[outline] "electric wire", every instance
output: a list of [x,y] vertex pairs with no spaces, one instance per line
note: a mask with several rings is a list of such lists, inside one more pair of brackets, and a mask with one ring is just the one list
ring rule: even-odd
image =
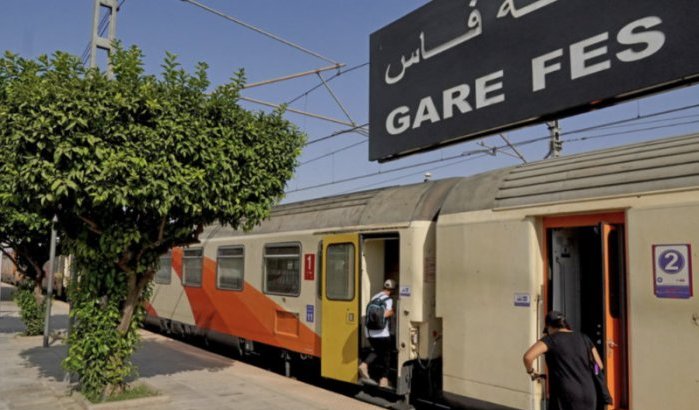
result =
[[338,62],[290,41],[243,21],[237,18],[223,13],[223,12],[216,10],[194,0],[180,0],[182,1],[199,7],[209,12],[217,15],[235,23],[272,39],[302,52],[323,60],[337,65],[340,62]]
[[367,136],[359,130],[369,125],[367,123],[364,124],[360,125],[350,128],[337,131],[330,134],[326,136],[315,139],[306,143],[305,146],[309,146],[314,144],[320,142],[333,138],[337,136],[349,133],[358,133],[361,135]]
[[360,191],[376,187],[384,186],[385,184],[403,179],[420,175],[424,175],[425,172],[433,171],[441,169],[448,168],[453,166],[462,164],[466,162],[490,155],[490,154],[483,153],[480,155],[476,155],[463,159],[459,158],[449,163],[436,167],[430,167],[424,168],[420,171],[414,172],[397,177],[383,180],[378,182],[351,189],[341,193],[348,193]]
[[[384,171],[364,174],[324,183],[294,189],[286,192],[288,194],[345,183],[391,173],[411,168],[424,166],[465,157],[470,157],[477,154],[488,154],[494,150],[496,151],[510,147],[506,144],[486,149],[466,151],[459,154],[447,157],[404,166]],[[565,136],[598,129],[612,125],[617,125],[637,120],[641,118],[649,118],[699,107],[699,104],[695,104],[626,119],[613,121],[588,127],[581,128],[565,133],[561,133],[561,136]],[[673,127],[683,125],[699,123],[699,120],[680,123],[676,123],[617,132],[600,135],[563,140],[563,143],[583,141],[589,139],[628,134]],[[512,144],[517,147],[528,145],[550,139],[549,135],[542,137],[534,138]],[[333,152],[326,154],[326,156],[332,155]]]
[[[567,136],[584,132],[608,128],[620,128],[669,121],[677,119],[692,118],[697,115],[674,117],[675,118],[661,119],[652,121],[635,123],[640,120],[692,109],[699,108],[699,104],[695,104],[671,109],[654,113],[618,120],[577,129],[562,133],[561,136]],[[337,132],[329,135],[312,141],[306,144],[307,145],[327,140],[335,137],[356,130],[354,128]],[[550,139],[550,135],[529,139],[513,145],[517,147],[528,145]],[[496,149],[501,149],[507,145],[500,147],[492,147]],[[369,122],[359,127],[369,126]],[[328,152],[328,156],[338,151]],[[340,150],[344,150],[342,147]]]
[[[358,69],[369,65],[369,62],[356,65],[344,70],[338,70],[338,72],[329,78],[325,79],[326,82],[329,82],[344,74],[351,72]],[[286,102],[287,106],[291,104],[306,96],[312,92],[324,86],[322,82],[315,86],[305,92],[294,98]]]
[[358,146],[367,142],[366,140],[363,140],[358,142],[341,148],[333,151],[329,153],[319,156],[313,158],[299,163],[299,166],[305,165],[312,162],[331,156],[335,154],[352,148]]
[[473,151],[468,151],[455,155],[449,157],[425,161],[420,163],[407,165],[389,170],[355,176],[316,185],[298,188],[290,191],[286,191],[286,194],[304,191],[317,188],[329,186],[352,181],[364,179],[375,176],[388,174],[408,169],[432,164],[482,153],[486,151],[490,152],[490,150],[475,150]]
[[573,142],[580,142],[593,139],[601,138],[609,136],[616,136],[625,134],[642,132],[678,126],[695,124],[699,124],[699,120],[695,120],[693,121],[689,121],[669,124],[643,128],[634,130],[620,131],[609,133],[597,135],[581,137],[564,141],[564,143]]

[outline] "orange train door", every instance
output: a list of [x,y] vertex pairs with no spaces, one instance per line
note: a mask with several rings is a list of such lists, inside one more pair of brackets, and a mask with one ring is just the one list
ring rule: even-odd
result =
[[574,330],[587,334],[593,341],[604,361],[608,386],[614,400],[614,405],[605,407],[609,410],[628,409],[629,394],[626,329],[625,279],[626,275],[625,259],[624,214],[607,214],[546,218],[544,222],[547,234],[548,269],[546,285],[546,311],[557,310],[564,312]]
[[625,285],[624,246],[623,228],[602,222],[600,226],[601,235],[602,267],[604,282],[604,348],[607,383],[614,401],[610,409],[628,409],[628,391],[626,369],[626,348],[624,319],[625,315],[624,292]]
[[353,383],[357,382],[359,346],[359,324],[361,316],[359,310],[359,234],[345,234],[327,236],[323,238],[322,271],[322,309],[321,330],[322,334],[321,353],[321,376],[328,378]]

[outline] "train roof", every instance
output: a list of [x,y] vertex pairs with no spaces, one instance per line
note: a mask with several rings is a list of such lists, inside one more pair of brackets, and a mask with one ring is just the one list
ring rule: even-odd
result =
[[[498,209],[671,190],[699,188],[699,134],[684,136],[640,143],[505,168],[468,177],[459,177],[402,186],[396,186],[275,206],[269,218],[253,229],[249,234],[311,230],[323,232],[359,227],[377,227],[404,226],[414,221],[432,221],[437,215],[491,209]],[[206,228],[202,239],[246,234],[228,227],[212,226]]]
[[490,209],[507,208],[645,193],[661,191],[699,188],[699,134],[645,142],[511,167],[462,179],[450,192],[443,205],[441,213],[445,214]]
[[[402,186],[397,186],[285,204],[274,207],[269,218],[253,229],[250,234],[304,230],[328,231],[361,226],[365,227],[378,225],[387,226],[404,226],[414,221],[430,221],[435,219],[447,194],[460,178],[447,179]],[[229,227],[212,226],[206,229],[201,238],[212,238],[244,234]]]

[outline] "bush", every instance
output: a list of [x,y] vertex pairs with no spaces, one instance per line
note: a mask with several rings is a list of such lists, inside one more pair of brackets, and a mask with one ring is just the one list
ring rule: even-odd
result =
[[17,292],[14,295],[14,299],[20,310],[21,318],[26,328],[24,334],[29,336],[42,335],[44,328],[44,319],[46,302],[45,298],[41,304],[37,303],[34,293],[34,282],[26,280],[19,284]]

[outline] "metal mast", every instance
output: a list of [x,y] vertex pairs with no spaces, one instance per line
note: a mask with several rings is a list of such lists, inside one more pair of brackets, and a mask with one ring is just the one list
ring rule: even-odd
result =
[[[90,57],[90,67],[97,67],[97,49],[105,50],[110,56],[113,50],[113,42],[116,37],[116,23],[117,13],[119,6],[117,0],[94,0],[93,24],[92,33]],[[104,17],[108,25],[107,37],[103,37],[100,33],[100,17],[103,9],[106,9],[109,14]],[[107,71],[111,76],[111,65],[108,63]]]

